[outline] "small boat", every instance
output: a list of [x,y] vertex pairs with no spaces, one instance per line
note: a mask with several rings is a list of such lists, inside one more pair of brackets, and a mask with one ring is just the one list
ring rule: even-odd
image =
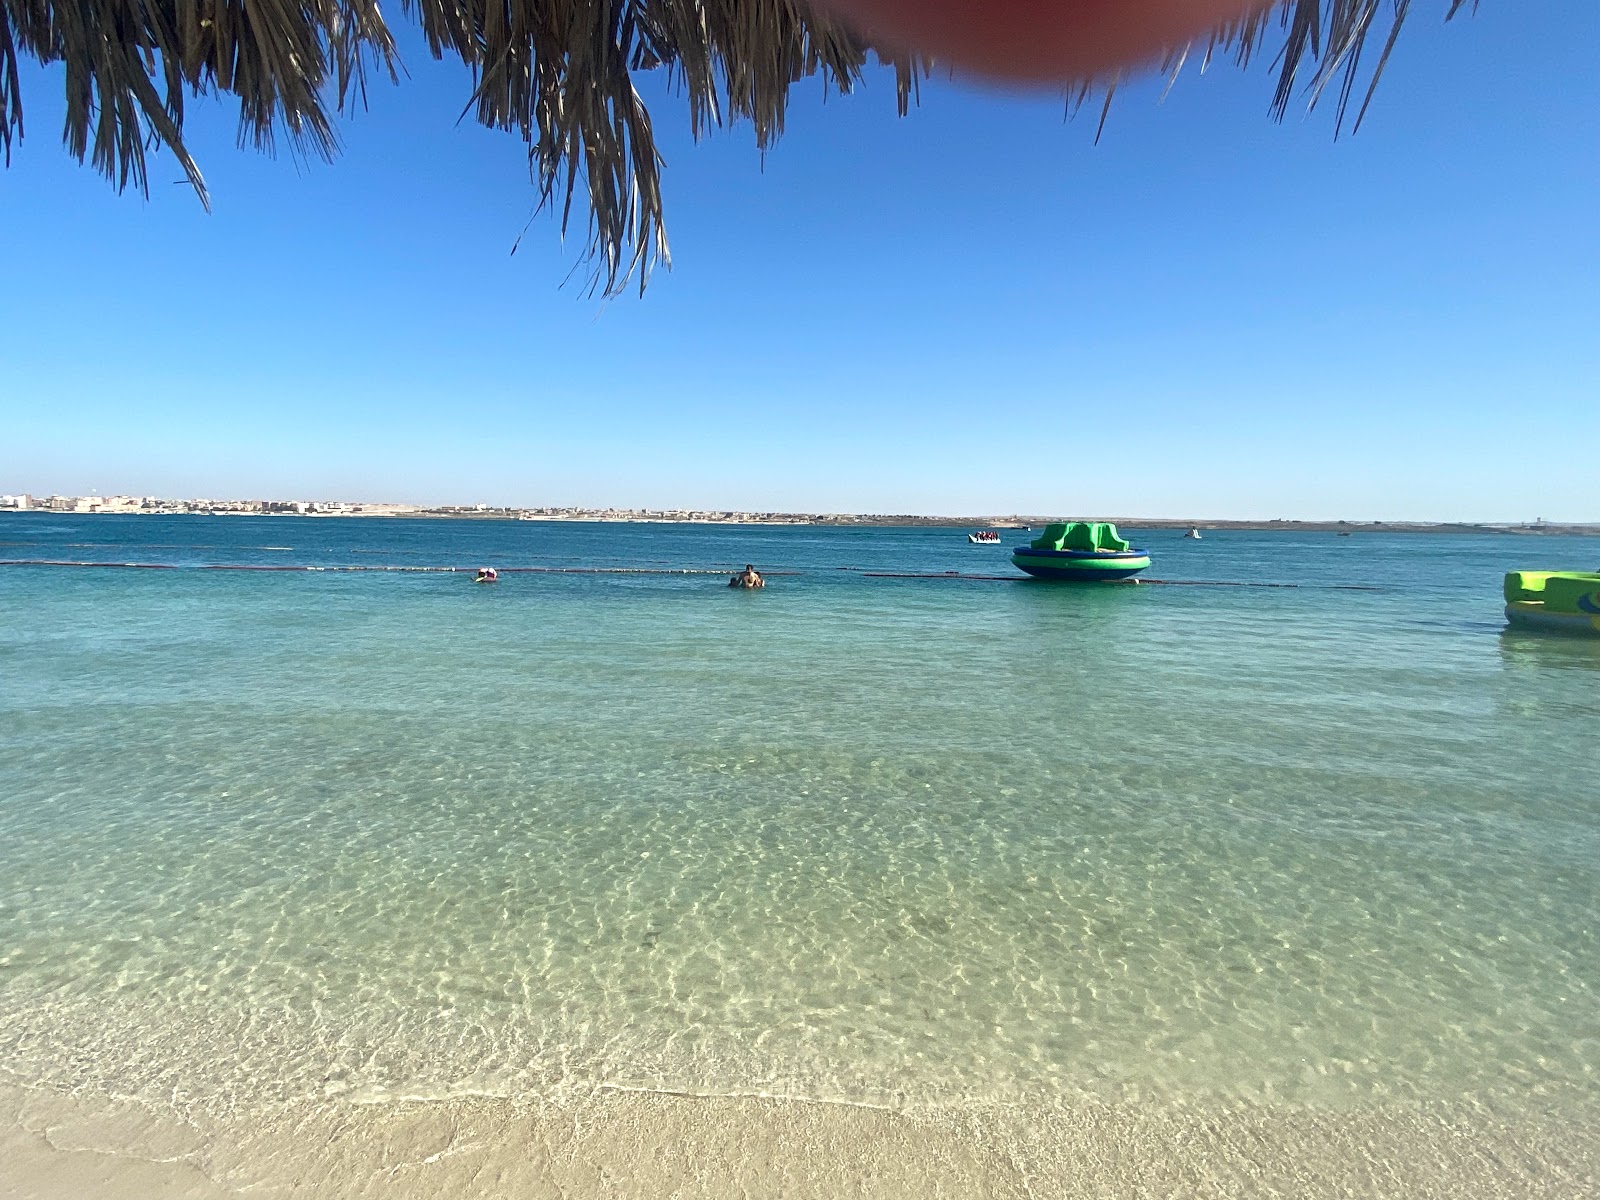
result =
[[969,543],[976,544],[1000,544],[1002,540],[1000,535],[997,531],[988,530],[973,532],[967,535]]
[[1202,540],[1202,535],[1197,527],[1191,527],[1183,538],[1194,540]]
[[1131,578],[1151,565],[1148,551],[1131,546],[1110,522],[1074,522],[1051,523],[1030,545],[1013,548],[1012,561],[1019,569],[1037,578],[1060,581],[1111,581]]
[[1600,572],[1541,572],[1520,571],[1507,573],[1504,579],[1505,614],[1510,625],[1530,629],[1600,635]]

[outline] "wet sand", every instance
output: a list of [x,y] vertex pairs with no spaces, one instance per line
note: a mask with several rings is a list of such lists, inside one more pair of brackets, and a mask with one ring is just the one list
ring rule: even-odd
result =
[[1400,1106],[1331,1112],[1234,1104],[1208,1106],[1084,1103],[899,1113],[843,1105],[751,1098],[603,1092],[545,1104],[479,1099],[370,1105],[320,1101],[224,1118],[196,1117],[124,1101],[0,1085],[0,1197],[10,1200],[212,1200],[244,1194],[265,1198],[494,1198],[949,1197],[975,1198],[1116,1197],[1582,1197],[1595,1194],[1598,1135],[1587,1123],[1549,1118],[1508,1120],[1476,1109]]

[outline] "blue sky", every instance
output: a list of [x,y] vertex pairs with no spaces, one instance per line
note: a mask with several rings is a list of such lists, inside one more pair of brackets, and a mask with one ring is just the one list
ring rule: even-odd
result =
[[847,99],[799,86],[785,137],[763,163],[746,128],[692,144],[681,104],[655,96],[675,269],[657,274],[644,298],[591,299],[553,222],[540,216],[510,255],[534,205],[520,140],[455,122],[469,88],[464,71],[433,63],[408,31],[401,39],[410,81],[374,87],[369,110],[344,122],[345,154],[331,166],[236,151],[230,110],[200,108],[190,131],[216,204],[206,216],[168,158],[154,165],[151,200],[116,192],[59,150],[59,79],[39,72],[25,79],[29,134],[0,178],[0,219],[9,283],[0,299],[0,490],[937,513],[1600,521],[1600,239],[1594,217],[1600,194],[1600,9],[1589,0],[1549,0],[1442,22],[1443,3],[1417,6],[1361,133],[1334,140],[1331,109],[1270,123],[1268,70],[1189,72],[1161,105],[1157,83],[1124,91],[1097,146],[1092,114],[1065,123],[1061,101],[931,82],[910,118],[898,120],[886,74]]

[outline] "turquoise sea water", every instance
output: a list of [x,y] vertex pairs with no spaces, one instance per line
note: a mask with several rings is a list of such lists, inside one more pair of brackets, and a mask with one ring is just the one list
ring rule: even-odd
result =
[[[1115,587],[871,578],[869,571],[1008,571],[1004,549],[968,546],[960,531],[224,518],[77,518],[35,514],[0,518],[0,558],[174,562],[172,571],[0,567],[0,1079],[244,1109],[312,1096],[542,1095],[600,1084],[706,1093],[765,1093],[888,1105],[978,1104],[1052,1095],[1244,1099],[1338,1106],[1393,1100],[1458,1101],[1600,1118],[1600,642],[1504,633],[1497,590],[1504,569],[1600,564],[1600,541],[1499,535],[1145,534],[1159,578],[1293,582],[1300,588]],[[776,572],[764,593],[730,593],[714,575],[510,574],[492,588],[453,574],[205,572],[201,564],[731,567],[750,561]]]

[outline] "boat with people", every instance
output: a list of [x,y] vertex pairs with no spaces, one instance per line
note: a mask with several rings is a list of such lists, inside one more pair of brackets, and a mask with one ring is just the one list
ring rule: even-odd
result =
[[991,530],[981,530],[983,531],[972,532],[967,535],[969,543],[976,544],[1000,544],[1002,540],[999,532]]
[[1027,545],[1014,548],[1011,560],[1019,569],[1037,578],[1058,581],[1113,581],[1130,579],[1151,565],[1148,551],[1131,546],[1112,523],[1073,521],[1048,524],[1038,538]]
[[1510,626],[1528,629],[1600,635],[1600,572],[1514,571],[1505,574],[1503,589],[1506,604],[1505,615]]

